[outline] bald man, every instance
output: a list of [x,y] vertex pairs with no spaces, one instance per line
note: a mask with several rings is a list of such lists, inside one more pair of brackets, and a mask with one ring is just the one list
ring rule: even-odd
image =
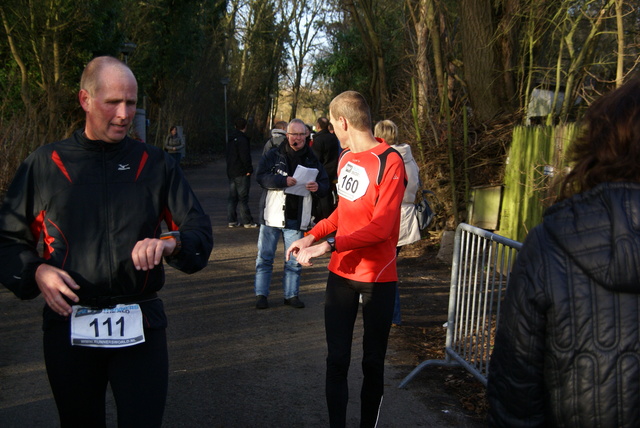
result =
[[186,273],[193,273],[206,266],[213,244],[210,222],[175,161],[160,149],[132,139],[127,135],[136,111],[138,88],[134,74],[125,64],[113,57],[98,57],[89,62],[82,75],[78,99],[86,115],[86,125],[67,139],[40,147],[25,160],[17,172],[0,209],[0,282],[21,299],[44,298],[44,352],[46,366],[62,427],[105,426],[105,393],[109,383],[117,405],[119,426],[161,427],[168,381],[168,365],[165,311],[157,293],[164,285],[163,258],[170,265]]

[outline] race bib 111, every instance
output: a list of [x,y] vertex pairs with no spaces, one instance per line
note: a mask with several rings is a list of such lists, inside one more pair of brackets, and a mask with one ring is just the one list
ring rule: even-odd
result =
[[71,316],[71,345],[78,346],[108,348],[117,348],[131,346],[144,342],[143,319],[139,304],[120,304],[113,308],[99,309],[75,305]]

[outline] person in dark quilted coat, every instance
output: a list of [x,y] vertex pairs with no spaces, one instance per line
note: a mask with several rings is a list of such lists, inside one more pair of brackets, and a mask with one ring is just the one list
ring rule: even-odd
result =
[[586,113],[581,134],[570,150],[572,168],[562,183],[559,201],[545,211],[543,222],[530,232],[517,259],[503,304],[488,376],[489,426],[497,427],[639,427],[640,421],[640,77],[635,77],[622,86],[595,101]]

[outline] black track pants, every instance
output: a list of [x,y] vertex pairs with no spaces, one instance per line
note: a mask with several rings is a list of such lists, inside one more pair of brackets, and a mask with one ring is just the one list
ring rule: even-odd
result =
[[107,349],[71,346],[69,323],[48,323],[44,333],[44,350],[47,372],[60,417],[61,427],[105,427],[105,399],[107,386],[109,382],[116,402],[119,427],[160,427],[166,400],[168,381],[168,362],[166,333],[164,329],[145,329],[145,343],[129,347],[113,349]]

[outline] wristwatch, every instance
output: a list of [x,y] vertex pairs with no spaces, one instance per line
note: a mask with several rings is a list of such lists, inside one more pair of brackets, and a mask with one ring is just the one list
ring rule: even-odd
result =
[[330,245],[331,251],[332,252],[334,252],[336,250],[335,245],[335,239],[334,237],[330,237],[326,239],[326,242]]
[[180,251],[182,247],[181,236],[179,231],[171,231],[163,233],[162,233],[159,238],[159,239],[164,240],[171,239],[175,239],[176,243],[176,245],[173,252],[172,252],[171,256],[173,256],[177,255]]

